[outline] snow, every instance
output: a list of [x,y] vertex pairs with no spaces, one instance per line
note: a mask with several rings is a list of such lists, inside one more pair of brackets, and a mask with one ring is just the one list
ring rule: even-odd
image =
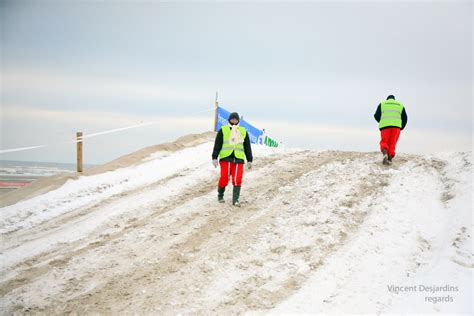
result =
[[[212,141],[173,152],[163,151],[154,153],[132,166],[68,181],[63,186],[42,195],[0,209],[0,232],[2,239],[0,273],[4,294],[0,302],[0,309],[6,313],[15,311],[47,313],[75,311],[79,313],[227,314],[362,313],[472,313],[472,153],[444,153],[426,157],[401,155],[390,168],[381,166],[379,154],[330,151],[315,151],[253,146],[255,161],[253,170],[246,170],[242,192],[242,209],[229,206],[230,189],[226,191],[226,205],[217,204],[215,187],[219,173],[211,164]],[[437,292],[420,291],[421,286],[442,288]],[[434,298],[449,297],[452,302],[434,302]],[[398,294],[390,290],[394,286],[401,289]],[[442,291],[447,286],[458,290]]]
[[[398,170],[384,171],[395,175],[371,208],[371,215],[357,234],[343,247],[326,260],[325,264],[307,280],[305,286],[274,309],[269,314],[304,313],[432,313],[436,312],[472,314],[472,246],[471,242],[472,230],[472,181],[470,167],[472,163],[471,153],[449,153],[431,157],[431,159],[446,161],[448,165],[443,174],[442,185],[438,180],[439,175],[426,169],[424,165],[414,162],[408,163]],[[411,291],[394,293],[388,290],[391,285],[399,287],[410,287]],[[428,287],[445,287],[447,284],[452,290],[427,292]],[[455,196],[444,203],[441,198],[444,194]],[[435,302],[441,297],[447,297],[449,302]],[[460,238],[457,248],[452,246],[456,238]]]

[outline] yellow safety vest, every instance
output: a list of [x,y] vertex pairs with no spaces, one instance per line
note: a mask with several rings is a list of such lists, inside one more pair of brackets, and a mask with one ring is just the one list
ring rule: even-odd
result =
[[402,112],[404,107],[402,103],[392,99],[388,99],[390,100],[385,100],[381,102],[381,118],[379,122],[379,128],[390,126],[402,128]]
[[[229,142],[231,134],[231,130],[230,126],[227,125],[222,127],[223,137],[223,143],[222,148],[219,154],[219,158],[221,159],[225,158],[229,156],[234,152],[235,157],[239,159],[245,159],[245,155],[243,143],[240,143],[231,145]],[[239,126],[238,128],[242,136],[242,139],[246,140],[245,139],[247,133],[245,128]]]

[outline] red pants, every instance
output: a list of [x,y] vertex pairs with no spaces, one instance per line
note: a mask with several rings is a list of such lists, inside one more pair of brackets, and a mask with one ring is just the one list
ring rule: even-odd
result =
[[235,186],[241,186],[244,169],[244,164],[237,164],[229,162],[221,161],[220,162],[220,168],[221,172],[220,179],[218,185],[220,188],[228,186],[229,178],[232,177],[232,184]]
[[400,133],[400,128],[394,127],[390,127],[380,130],[381,134],[380,149],[382,152],[385,148],[387,151],[388,155],[393,157],[395,156],[395,152],[396,146]]

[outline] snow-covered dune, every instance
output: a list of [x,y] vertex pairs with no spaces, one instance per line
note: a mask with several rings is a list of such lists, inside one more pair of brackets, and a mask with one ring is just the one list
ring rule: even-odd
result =
[[[216,204],[216,186],[219,171],[210,165],[213,134],[206,133],[194,139],[195,143],[181,147],[160,147],[130,156],[132,161],[70,179],[45,193],[0,208],[1,257],[0,268],[1,313],[118,313],[197,314],[353,312],[471,312],[472,278],[472,153],[454,153],[425,157],[401,154],[391,167],[381,166],[379,153],[315,151],[254,146],[254,169],[245,172],[242,193],[242,208],[231,207],[229,199],[231,187],[226,192],[227,204]],[[444,287],[448,290],[421,291],[419,286]],[[418,291],[402,292],[404,287],[415,286]]]

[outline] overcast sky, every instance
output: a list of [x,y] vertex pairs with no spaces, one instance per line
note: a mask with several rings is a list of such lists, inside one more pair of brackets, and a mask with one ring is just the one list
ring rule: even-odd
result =
[[[377,1],[316,2],[178,3],[128,1],[73,1],[63,2],[41,1],[4,1],[0,2],[1,52],[1,149],[58,143],[73,138],[76,131],[90,133],[132,125],[140,122],[159,121],[155,125],[92,138],[85,142],[85,163],[102,163],[143,147],[174,139],[179,136],[211,129],[213,120],[212,112],[202,112],[212,107],[217,90],[221,106],[231,111],[237,111],[249,121],[290,147],[371,151],[378,150],[379,132],[373,117],[377,104],[391,94],[404,103],[409,117],[408,126],[401,136],[398,151],[403,152],[426,153],[451,150],[472,150],[472,1],[413,2]],[[75,162],[75,146],[62,144],[33,150],[0,155],[0,159],[69,162]]]

